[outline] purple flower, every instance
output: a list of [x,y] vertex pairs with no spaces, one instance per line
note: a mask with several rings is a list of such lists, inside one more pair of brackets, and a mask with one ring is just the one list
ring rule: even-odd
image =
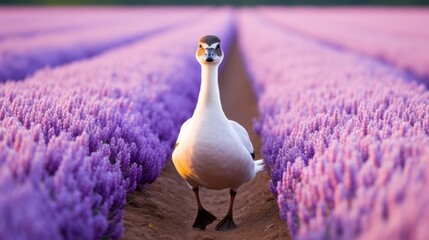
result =
[[[158,34],[143,41],[110,52],[94,58],[53,69],[44,69],[24,81],[4,83],[0,89],[0,209],[0,239],[82,239],[119,238],[122,232],[122,217],[126,194],[134,191],[138,185],[153,182],[159,175],[170,156],[181,124],[192,115],[199,89],[200,70],[193,56],[199,35],[208,28],[223,39],[225,46],[229,45],[232,28],[231,9],[223,8],[215,11],[217,17],[186,24],[173,30]],[[165,48],[172,44],[174,38],[174,47]],[[176,16],[185,15],[186,11]]]
[[[256,128],[262,137],[264,158],[271,169],[271,189],[277,197],[281,217],[287,224],[292,236],[298,239],[349,239],[353,238],[372,239],[393,238],[426,239],[429,216],[429,195],[425,188],[429,183],[429,133],[428,129],[429,111],[429,94],[425,87],[414,82],[407,74],[366,57],[337,49],[294,33],[281,25],[271,24],[269,10],[262,10],[263,14],[250,10],[242,10],[238,17],[238,33],[241,48],[253,51],[243,51],[247,69],[257,96],[261,116]],[[273,18],[281,13],[273,10]]]

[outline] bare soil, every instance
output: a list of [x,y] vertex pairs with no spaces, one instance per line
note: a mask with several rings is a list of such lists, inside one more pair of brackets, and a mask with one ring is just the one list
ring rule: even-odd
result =
[[[279,217],[278,208],[275,200],[269,189],[269,174],[265,172],[258,173],[253,180],[243,185],[237,195],[234,205],[234,220],[238,228],[227,232],[218,232],[214,228],[227,212],[229,201],[229,189],[217,191],[200,188],[200,196],[203,206],[219,219],[207,226],[206,230],[193,229],[192,225],[197,213],[197,207],[193,192],[181,178],[176,171],[170,160],[161,175],[155,182],[132,194],[128,195],[124,215],[124,225],[125,229],[123,239],[235,239],[291,239],[285,224]],[[252,119],[258,117],[258,113],[256,101],[245,72],[239,50],[235,41],[231,49],[230,53],[224,61],[225,66],[220,74],[220,88],[222,104],[227,117],[242,124],[248,131],[256,152],[256,159],[261,159],[261,139],[253,132]]]

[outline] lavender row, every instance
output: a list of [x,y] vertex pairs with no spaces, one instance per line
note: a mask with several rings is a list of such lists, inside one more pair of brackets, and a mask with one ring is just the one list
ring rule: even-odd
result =
[[71,31],[38,35],[31,37],[21,38],[10,38],[0,42],[0,83],[9,79],[16,80],[20,80],[39,69],[47,66],[54,67],[68,62],[91,57],[112,48],[116,47],[136,41],[144,37],[156,34],[170,28],[178,26],[195,17],[203,11],[208,11],[208,8],[191,8],[194,10],[191,14],[189,10],[178,11],[173,9],[164,9],[164,14],[159,14],[159,11],[147,12],[141,15],[130,11],[129,16],[126,20],[118,20],[114,15],[110,21],[106,19],[103,25],[97,25],[92,27],[79,29]]
[[292,235],[298,239],[426,239],[429,220],[429,193],[425,190],[429,183],[429,94],[422,85],[418,85],[401,72],[388,67],[374,60],[350,53],[333,49],[320,43],[293,33],[272,24],[254,11],[244,9],[240,14],[238,22],[238,33],[247,68],[257,95],[261,117],[255,128],[262,136],[264,160],[271,169],[271,189],[277,197],[281,217],[287,224]]
[[429,11],[425,9],[412,8],[408,9],[380,8],[375,9],[365,8],[352,9],[348,8],[329,8],[325,9],[305,8],[292,9],[280,8],[275,9],[269,8],[261,8],[263,15],[288,28],[296,30],[307,35],[330,43],[366,54],[404,69],[419,77],[419,80],[429,85],[429,43],[429,32],[426,27],[429,23]]
[[153,182],[164,166],[171,152],[181,124],[191,115],[197,98],[199,82],[199,67],[194,57],[197,39],[209,29],[212,33],[220,35],[227,45],[231,34],[231,12],[225,8],[211,12],[217,18],[207,18],[193,24],[160,34],[156,37],[116,50],[93,59],[79,62],[51,70],[40,71],[26,81],[5,83],[0,90],[0,216],[0,239],[85,239],[118,238],[122,231],[122,216],[126,193],[134,191],[137,185]]
[[[124,22],[134,19],[135,21],[142,20],[142,15],[146,18],[149,16],[154,16],[162,14],[166,11],[172,11],[174,7],[148,7],[140,8],[118,7],[71,7],[28,7],[12,7],[0,7],[0,41],[9,38],[33,36],[50,33],[58,33],[99,26],[115,24],[115,22]],[[196,11],[202,10],[203,7],[194,8],[188,7],[185,7],[174,10],[179,14],[191,14]]]
[[32,7],[0,7],[0,40],[16,37],[27,37],[42,34],[75,30],[81,28],[87,28],[96,25],[111,24],[117,21],[123,21],[125,15],[129,18],[130,16],[135,17],[142,15],[149,14],[154,9],[143,8],[135,9],[99,7],[86,8],[76,7],[71,8],[57,7],[40,7],[36,8]]

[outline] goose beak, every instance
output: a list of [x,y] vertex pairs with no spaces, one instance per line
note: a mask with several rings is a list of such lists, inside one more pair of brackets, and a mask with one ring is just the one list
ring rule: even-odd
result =
[[215,50],[214,48],[206,48],[204,52],[203,59],[204,61],[208,62],[212,62],[216,59],[216,55]]

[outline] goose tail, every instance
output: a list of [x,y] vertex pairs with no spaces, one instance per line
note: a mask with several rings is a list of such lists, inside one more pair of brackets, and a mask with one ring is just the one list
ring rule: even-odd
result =
[[264,162],[264,160],[262,159],[258,159],[260,160],[255,160],[254,163],[254,167],[255,175],[259,172],[263,170],[265,165]]

